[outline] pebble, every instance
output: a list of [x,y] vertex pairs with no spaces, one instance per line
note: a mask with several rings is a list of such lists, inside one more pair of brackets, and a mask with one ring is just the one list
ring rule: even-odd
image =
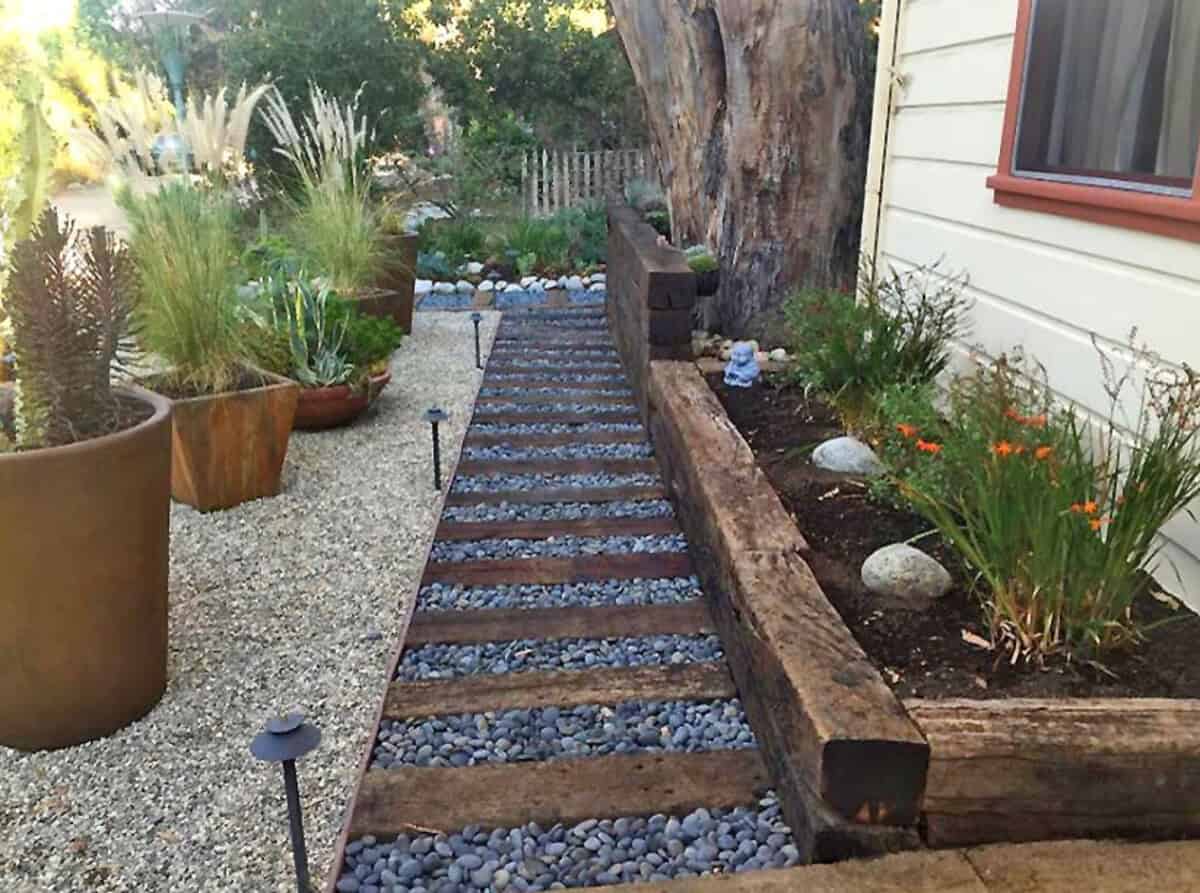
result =
[[445,767],[653,751],[700,751],[753,747],[756,742],[739,699],[711,701],[627,701],[614,706],[586,705],[567,708],[552,707],[447,715],[404,721],[384,720],[373,753],[372,768],[419,766]]
[[403,681],[452,678],[481,674],[497,674],[537,670],[674,665],[723,659],[724,655],[719,637],[712,635],[662,635],[657,636],[592,639],[575,638],[551,640],[526,639],[495,642],[456,644],[434,643],[406,649],[394,678]]
[[632,408],[629,404],[574,403],[570,402],[537,404],[509,402],[499,403],[477,404],[475,408],[475,418],[484,419],[490,415],[510,413],[520,413],[533,415],[542,414],[567,413],[586,415],[629,414]]
[[[558,380],[564,382],[581,382],[610,383],[614,385],[627,385],[624,375],[608,373],[577,373],[565,374],[558,372],[553,376]],[[484,380],[485,384],[501,382],[517,379],[528,379],[533,375],[528,372],[506,372],[486,371]]]
[[457,522],[564,520],[598,519],[623,517],[640,518],[674,517],[674,509],[668,500],[647,500],[643,501],[619,501],[596,503],[551,503],[545,504],[501,503],[483,503],[471,506],[446,506],[442,516],[443,521]]
[[864,585],[872,594],[899,599],[916,607],[926,607],[931,602],[943,596],[952,588],[953,582],[950,574],[939,561],[926,553],[906,543],[895,543],[876,550],[864,562],[861,569],[861,578]]
[[[608,375],[615,375],[622,370],[621,364],[615,360],[603,359],[593,360],[586,357],[573,358],[570,364],[573,367],[600,370],[609,370]],[[552,367],[556,369],[562,365],[563,361],[558,357],[550,358],[535,356],[521,356],[518,365],[533,367]],[[500,349],[505,346],[501,344],[496,347]]]
[[[756,806],[730,809],[699,809],[682,816],[593,818],[571,826],[530,823],[516,828],[485,829],[474,826],[435,836],[463,853],[455,858],[440,856],[417,863],[421,870],[396,889],[437,891],[518,889],[532,891],[683,878],[775,867],[792,867],[800,862],[790,829],[782,822],[775,794],[767,794]],[[415,861],[408,855],[421,836],[402,835],[377,847],[378,859],[367,859],[364,850],[348,854],[339,880],[369,876],[377,862],[405,865]],[[722,837],[735,846],[720,847]]]
[[602,473],[588,474],[556,475],[537,474],[519,475],[510,474],[487,476],[457,476],[452,487],[452,493],[480,493],[547,488],[557,489],[588,488],[648,487],[660,484],[658,474],[640,473],[622,475]]
[[463,458],[468,460],[523,461],[533,462],[584,459],[628,459],[649,458],[653,456],[653,447],[649,442],[635,443],[614,443],[610,444],[581,442],[577,444],[551,447],[530,447],[514,448],[506,446],[466,447],[463,451]]
[[886,470],[883,464],[870,446],[852,436],[841,436],[824,441],[813,450],[812,459],[814,465],[825,470],[861,476],[875,476],[881,474]]
[[703,597],[699,582],[695,576],[648,579],[615,580],[587,583],[547,585],[539,584],[520,584],[478,587],[465,587],[453,584],[437,583],[429,584],[421,589],[418,600],[419,609],[425,611],[486,609],[491,608],[522,609],[576,606],[667,604],[685,602]]
[[682,534],[662,535],[587,537],[563,536],[544,539],[526,539],[514,538],[467,541],[436,541],[432,547],[430,559],[437,562],[446,562],[533,557],[566,557],[587,555],[686,552],[688,543]]

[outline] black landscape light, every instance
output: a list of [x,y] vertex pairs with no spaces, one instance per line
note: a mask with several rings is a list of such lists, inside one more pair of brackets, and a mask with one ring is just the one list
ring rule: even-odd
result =
[[482,320],[482,314],[477,311],[471,314],[471,320],[474,326],[475,350],[475,361],[477,369],[482,370],[480,334],[480,324]]
[[295,761],[315,749],[320,742],[321,734],[317,727],[304,721],[302,714],[292,713],[269,720],[264,731],[256,736],[250,746],[251,754],[261,761],[282,763],[289,818],[290,831],[298,893],[310,893],[310,884]]
[[446,421],[448,417],[447,413],[439,407],[431,407],[425,414],[425,418],[431,425],[432,433],[433,455],[434,483],[435,490],[441,491],[442,487],[440,464],[440,454],[439,423]]

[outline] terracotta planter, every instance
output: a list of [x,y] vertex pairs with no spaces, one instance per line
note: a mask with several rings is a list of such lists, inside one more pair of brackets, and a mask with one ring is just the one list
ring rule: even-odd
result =
[[300,389],[295,382],[267,373],[258,373],[268,382],[261,387],[174,401],[173,447],[171,493],[175,499],[203,511],[229,508],[250,500],[277,495],[280,488],[281,474]]
[[370,377],[365,385],[343,385],[320,388],[303,388],[300,392],[293,427],[298,430],[324,430],[347,425],[361,415],[379,395],[390,380],[390,371]]
[[352,304],[357,312],[363,315],[394,320],[399,313],[401,302],[399,293],[389,288],[372,287],[362,289],[356,293],[349,293],[341,296]]
[[152,407],[153,415],[133,428],[72,445],[0,455],[0,725],[0,745],[29,750],[63,747],[106,736],[145,715],[159,700],[166,686],[168,553],[171,464],[171,403],[139,388],[125,392]]
[[418,238],[415,234],[389,236],[385,238],[386,252],[384,272],[378,284],[383,288],[396,292],[397,296],[393,309],[392,319],[406,335],[411,333],[414,304],[415,271],[417,262]]

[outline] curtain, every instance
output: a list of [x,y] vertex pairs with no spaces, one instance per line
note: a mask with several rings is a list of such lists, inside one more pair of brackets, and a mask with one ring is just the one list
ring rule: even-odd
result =
[[1047,166],[1098,172],[1140,172],[1192,179],[1197,139],[1200,127],[1200,0],[1040,0],[1039,7],[1058,7],[1039,11],[1039,21],[1062,21],[1061,47],[1050,46],[1035,29],[1035,52],[1057,54],[1057,68],[1045,160]]

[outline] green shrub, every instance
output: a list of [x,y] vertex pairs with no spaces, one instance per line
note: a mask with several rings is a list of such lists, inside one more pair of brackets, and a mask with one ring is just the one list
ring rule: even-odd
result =
[[710,255],[705,253],[689,257],[688,262],[689,267],[694,273],[699,274],[714,272],[719,269],[718,261]]
[[865,274],[860,289],[863,298],[827,289],[803,289],[785,303],[784,310],[792,340],[795,376],[828,394],[849,428],[856,428],[869,420],[874,398],[890,385],[931,383],[946,367],[950,342],[962,332],[962,315],[968,304],[962,297],[963,277],[941,278],[934,268],[919,268],[903,273],[894,270],[883,280]]
[[418,229],[418,250],[431,255],[440,253],[451,271],[456,270],[469,260],[482,258],[485,252],[486,233],[482,223],[474,218],[459,218],[424,221]]
[[392,320],[358,314],[350,302],[336,299],[330,302],[329,311],[331,321],[345,320],[346,334],[343,347],[346,359],[363,373],[368,373],[387,361],[395,350],[402,344],[404,336],[402,331]]
[[[1159,555],[1158,530],[1200,494],[1200,379],[1191,370],[1151,369],[1130,440],[1119,421],[1128,378],[1115,380],[1106,366],[1112,401],[1106,422],[1097,429],[1071,408],[1057,407],[1045,382],[1019,361],[1003,360],[955,383],[951,390],[947,419],[898,424],[891,436],[915,455],[911,462],[900,464],[898,487],[978,573],[977,588],[996,648],[1014,662],[1060,654],[1079,659],[1098,659],[1108,652],[1137,642],[1143,634],[1130,607],[1153,583],[1143,570]],[[921,463],[939,466],[936,471],[921,470]]]
[[225,196],[176,182],[162,187],[158,192],[136,199],[127,191],[120,197],[132,226],[131,249],[139,279],[134,317],[137,336],[145,350],[161,357],[170,367],[163,384],[176,392],[217,393],[236,387],[242,374],[241,366],[246,355],[235,287],[238,256],[232,205]]

